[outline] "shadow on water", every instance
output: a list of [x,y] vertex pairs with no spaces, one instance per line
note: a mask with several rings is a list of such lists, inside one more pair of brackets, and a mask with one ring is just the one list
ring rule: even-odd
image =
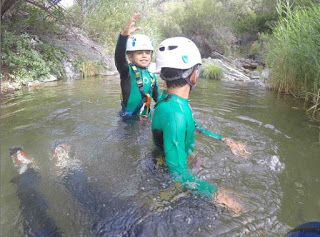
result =
[[[225,144],[200,134],[196,135],[195,151],[197,156],[205,159],[205,167],[199,173],[200,177],[218,185],[233,190],[233,195],[239,198],[246,211],[236,217],[229,211],[194,195],[188,194],[177,184],[172,182],[160,155],[155,151],[151,137],[151,122],[147,121],[131,124],[124,123],[118,118],[120,86],[117,78],[107,77],[68,82],[60,82],[49,87],[27,91],[2,102],[1,125],[1,222],[2,236],[23,236],[23,215],[21,208],[20,188],[9,181],[18,175],[9,158],[8,149],[13,146],[23,146],[36,162],[40,176],[37,190],[48,203],[47,214],[54,222],[62,236],[93,236],[108,232],[108,236],[119,234],[126,236],[282,236],[295,226],[305,222],[320,219],[319,190],[311,187],[319,187],[320,178],[316,167],[320,167],[318,156],[320,150],[317,144],[317,130],[302,111],[291,108],[299,106],[299,102],[292,99],[280,99],[270,92],[244,84],[202,80],[191,95],[191,103],[195,119],[205,128],[245,143],[252,155],[246,159],[234,156]],[[70,145],[73,159],[81,161],[81,170],[76,169],[64,176],[56,170],[50,159],[52,149],[62,141]]]

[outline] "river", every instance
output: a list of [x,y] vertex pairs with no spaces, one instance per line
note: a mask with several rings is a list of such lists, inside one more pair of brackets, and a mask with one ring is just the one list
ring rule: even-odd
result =
[[[97,202],[106,199],[112,199],[113,209],[117,210],[117,223],[129,223],[131,219],[127,217],[135,213],[135,221],[131,222],[136,236],[282,236],[294,227],[306,222],[320,220],[320,163],[319,124],[311,120],[302,108],[302,102],[291,97],[280,96],[271,91],[244,83],[234,82],[225,82],[201,79],[189,98],[195,118],[202,127],[246,144],[251,155],[246,159],[233,155],[226,145],[202,134],[196,134],[195,152],[197,156],[204,159],[205,167],[199,174],[201,178],[233,191],[234,195],[244,207],[243,213],[238,216],[224,208],[191,194],[181,195],[182,191],[179,185],[173,183],[164,166],[154,161],[158,159],[152,140],[149,120],[131,124],[123,123],[118,116],[120,108],[120,92],[119,79],[115,77],[99,77],[79,80],[48,83],[43,87],[24,90],[2,99],[1,110],[1,236],[23,236],[23,217],[17,187],[12,180],[19,175],[10,158],[9,148],[15,146],[23,146],[25,151],[34,159],[41,177],[38,190],[48,202],[48,215],[55,221],[59,231],[64,236],[93,236],[92,226],[97,220],[63,185],[55,167],[50,158],[53,147],[62,142],[69,144],[72,151],[72,158],[80,161],[88,184],[109,194],[105,197],[96,198]],[[119,202],[130,206],[129,211],[119,207]],[[114,218],[109,216],[106,220],[112,223]],[[99,207],[106,204],[98,202]]]

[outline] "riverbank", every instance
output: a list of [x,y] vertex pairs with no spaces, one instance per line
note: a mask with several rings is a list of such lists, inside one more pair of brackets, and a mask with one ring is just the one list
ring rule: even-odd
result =
[[[7,48],[7,54],[3,57],[9,57],[13,55],[17,57],[23,58],[19,62],[18,59],[13,62],[16,65],[8,65],[4,64],[2,68],[1,94],[4,95],[19,90],[24,87],[29,87],[40,86],[45,83],[64,79],[73,80],[89,76],[108,75],[114,75],[117,73],[114,64],[114,56],[106,52],[105,48],[85,35],[80,28],[73,27],[71,30],[66,30],[59,34],[53,36],[45,35],[40,38],[30,34],[24,34],[24,39],[19,42],[10,42]],[[33,61],[36,63],[42,58],[47,58],[47,55],[54,55],[54,59],[60,61],[55,63],[39,61],[39,67],[32,65]],[[43,76],[35,77],[31,75],[39,75],[31,72],[45,67],[46,71],[42,70]],[[13,70],[26,70],[32,73],[25,73],[25,78]],[[45,56],[42,48],[50,48],[50,51]],[[6,40],[12,41],[13,35]],[[35,59],[33,55],[38,55]],[[60,66],[62,70],[57,70]],[[49,65],[43,65],[47,63]]]
[[[48,36],[42,37],[42,41],[64,52],[63,57],[60,58],[63,71],[63,76],[52,73],[52,72],[46,76],[35,79],[23,80],[17,81],[13,79],[9,80],[2,80],[1,87],[1,93],[2,95],[19,90],[24,87],[37,87],[41,86],[45,83],[65,79],[70,80],[74,80],[89,76],[104,76],[117,75],[118,73],[115,66],[113,53],[108,53],[104,47],[86,36],[84,32],[79,28],[73,27],[71,31],[64,31],[66,33],[48,37]],[[243,81],[248,82],[252,81],[256,84],[263,85],[268,76],[268,72],[260,62],[260,64],[252,59],[237,59],[225,57],[217,52],[213,52],[209,58],[203,59],[203,63],[213,63],[222,68],[224,72],[224,75],[221,79],[225,81]],[[149,68],[152,72],[158,73],[155,67],[155,63],[152,63]],[[9,74],[9,72],[3,71],[2,74]],[[4,75],[3,78],[9,78],[8,76]]]

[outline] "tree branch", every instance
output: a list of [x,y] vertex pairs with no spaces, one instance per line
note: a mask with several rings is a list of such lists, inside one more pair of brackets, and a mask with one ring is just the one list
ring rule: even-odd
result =
[[6,12],[14,5],[17,0],[1,0],[1,20],[4,15],[5,13]]

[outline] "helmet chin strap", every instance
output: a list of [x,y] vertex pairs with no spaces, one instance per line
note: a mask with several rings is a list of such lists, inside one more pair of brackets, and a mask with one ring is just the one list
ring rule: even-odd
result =
[[198,79],[200,74],[200,70],[201,66],[199,65],[197,65],[189,69],[182,74],[182,76],[187,82],[190,86],[190,90],[191,92],[194,88],[196,84],[193,84],[190,80],[190,78],[192,74],[195,71],[193,70],[197,70],[196,79]]
[[190,80],[190,75],[193,73],[194,67],[191,68],[183,72],[181,76],[182,76],[182,78],[186,80],[186,81],[190,86],[190,91],[193,90],[194,86],[195,86]]
[[184,79],[190,86],[190,91],[194,89],[195,85],[195,84],[190,81],[190,78],[195,69],[196,70],[197,70],[196,78],[197,80],[200,74],[200,71],[201,65],[198,64],[182,72],[183,71],[179,71],[175,76],[168,78],[164,75],[163,71],[161,70],[160,76],[163,80],[168,81],[172,81],[180,79]]
[[186,78],[185,79],[190,86],[190,91],[192,91],[194,89],[195,85],[196,84],[194,84],[190,81],[190,77]]

